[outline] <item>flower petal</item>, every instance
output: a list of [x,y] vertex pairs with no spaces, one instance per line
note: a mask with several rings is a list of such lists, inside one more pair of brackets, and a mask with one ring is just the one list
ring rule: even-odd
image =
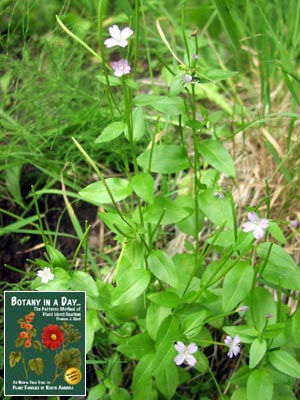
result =
[[127,39],[131,36],[133,35],[134,31],[129,28],[130,27],[125,27],[121,32],[121,38],[123,39]]
[[194,356],[189,354],[189,356],[188,354],[185,358],[186,363],[191,366],[195,366],[195,365],[197,362],[196,358]]
[[256,226],[256,225],[251,222],[248,221],[248,222],[243,223],[242,228],[243,226],[243,231],[245,232],[249,232],[254,230]]
[[224,341],[226,345],[230,347],[231,346],[233,338],[232,340],[231,336],[226,336],[226,337]]
[[264,236],[264,231],[260,226],[256,226],[253,232],[253,236],[258,240],[263,238]]
[[119,42],[114,38],[109,38],[104,41],[104,45],[108,48],[115,47],[113,46],[118,46],[119,44]]
[[182,353],[184,353],[186,350],[186,346],[181,341],[177,341],[177,342],[174,346],[177,352]]
[[119,39],[121,35],[121,32],[118,26],[116,25],[112,25],[114,26],[109,27],[109,29],[108,29],[111,36],[113,38]]
[[189,354],[193,354],[194,353],[198,350],[198,346],[196,344],[192,343],[191,344],[187,346],[187,351]]
[[259,220],[258,216],[256,212],[249,212],[248,214],[248,218],[250,222],[257,222]]
[[263,229],[267,229],[269,225],[269,220],[265,218],[261,218],[263,219],[260,219],[259,224],[259,226]]
[[178,365],[184,364],[183,363],[185,359],[185,355],[183,354],[178,354],[174,359],[175,364]]
[[233,339],[232,344],[235,346],[239,344],[240,343],[240,339],[239,335],[236,335]]

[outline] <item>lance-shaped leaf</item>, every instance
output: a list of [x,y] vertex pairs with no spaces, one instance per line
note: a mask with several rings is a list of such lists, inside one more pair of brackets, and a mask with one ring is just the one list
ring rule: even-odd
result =
[[156,278],[157,278],[175,288],[178,284],[178,280],[176,267],[171,258],[164,252],[159,250],[153,252],[149,255],[148,262],[149,268]]
[[199,151],[203,158],[205,162],[206,162],[215,168],[220,172],[232,177],[236,176],[235,175],[235,170],[233,162],[231,157],[224,146],[219,142],[210,138],[200,142]]
[[117,202],[126,198],[132,193],[133,189],[128,180],[119,178],[109,178],[105,180],[106,185],[101,181],[95,182],[87,186],[78,193],[82,198],[84,200],[92,204],[99,206],[103,204],[111,204],[112,202],[111,194],[115,202]]

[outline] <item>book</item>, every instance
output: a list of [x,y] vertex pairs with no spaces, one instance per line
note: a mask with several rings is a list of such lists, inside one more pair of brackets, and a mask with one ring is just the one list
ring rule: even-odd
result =
[[85,396],[86,390],[85,333],[85,319],[86,301],[85,292],[81,291],[47,292],[43,291],[4,291],[4,396]]

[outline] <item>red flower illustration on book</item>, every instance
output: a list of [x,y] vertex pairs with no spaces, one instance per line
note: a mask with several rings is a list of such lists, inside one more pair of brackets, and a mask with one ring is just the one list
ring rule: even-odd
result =
[[45,347],[49,348],[52,350],[56,350],[64,341],[64,333],[60,328],[58,325],[53,324],[49,324],[48,326],[43,328],[42,339],[42,341]]

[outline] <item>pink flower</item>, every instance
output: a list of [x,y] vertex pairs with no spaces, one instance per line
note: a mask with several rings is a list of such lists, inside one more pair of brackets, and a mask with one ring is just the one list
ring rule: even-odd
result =
[[193,79],[191,75],[187,74],[183,77],[183,79],[184,83],[189,84],[187,83],[191,83]]
[[253,235],[255,239],[262,239],[264,236],[264,230],[268,228],[269,223],[268,219],[262,218],[260,219],[256,213],[254,212],[248,212],[248,219],[250,220],[242,224],[244,232],[248,232],[253,231]]
[[186,346],[180,341],[178,341],[174,346],[176,350],[179,354],[174,358],[174,361],[176,365],[180,365],[184,363],[184,362],[191,366],[194,366],[197,362],[195,357],[191,354],[194,354],[198,349],[197,345],[193,343],[192,343],[187,346]]
[[112,67],[114,71],[114,75],[118,77],[120,77],[124,75],[129,73],[131,69],[129,65],[128,66],[128,61],[124,59],[122,59],[120,60],[112,63]]
[[237,335],[233,338],[230,336],[226,336],[225,341],[224,339],[225,344],[229,347],[228,357],[231,358],[237,356],[240,351],[240,339],[239,335]]
[[112,36],[104,41],[104,45],[108,48],[114,47],[115,46],[119,46],[125,48],[128,44],[128,38],[133,35],[134,32],[128,27],[125,28],[121,31],[117,25],[112,25],[114,26],[109,27],[109,33]]

